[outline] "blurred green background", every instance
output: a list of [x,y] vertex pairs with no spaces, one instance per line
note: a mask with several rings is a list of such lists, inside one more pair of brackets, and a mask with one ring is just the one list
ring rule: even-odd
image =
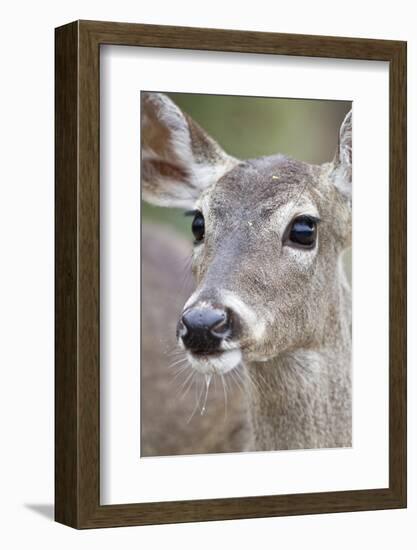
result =
[[[278,98],[262,98],[197,94],[166,93],[172,100],[202,126],[223,148],[226,152],[238,158],[245,159],[281,153],[306,162],[317,164],[329,161],[334,157],[340,124],[351,106],[351,102],[345,101],[284,99]],[[181,211],[151,206],[142,202],[142,221],[166,224],[191,239],[190,219],[184,217]]]

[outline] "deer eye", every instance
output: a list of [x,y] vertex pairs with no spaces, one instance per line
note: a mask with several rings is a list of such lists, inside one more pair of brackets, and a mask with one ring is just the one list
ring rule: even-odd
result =
[[201,212],[197,211],[198,212],[195,212],[194,218],[192,222],[192,232],[197,242],[203,240],[205,231],[205,224],[203,215]]
[[317,219],[310,216],[302,215],[304,216],[299,216],[294,219],[289,226],[286,232],[287,236],[285,244],[291,245],[296,247],[309,249],[315,246],[317,234]]

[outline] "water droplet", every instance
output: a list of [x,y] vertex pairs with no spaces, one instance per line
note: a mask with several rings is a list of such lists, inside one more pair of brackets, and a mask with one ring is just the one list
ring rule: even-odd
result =
[[205,377],[205,392],[203,404],[200,413],[201,411],[201,415],[204,415],[206,411],[206,407],[208,395],[209,387],[211,382],[212,376],[212,374],[210,373],[204,375]]

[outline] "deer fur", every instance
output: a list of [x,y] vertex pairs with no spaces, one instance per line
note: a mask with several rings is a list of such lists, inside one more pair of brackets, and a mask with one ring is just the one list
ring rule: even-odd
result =
[[206,405],[207,413],[202,416],[196,402],[196,391],[200,392],[202,381],[197,372],[191,381],[189,369],[184,368],[183,356],[176,352],[176,324],[183,305],[195,288],[191,273],[184,275],[184,268],[191,253],[191,241],[172,231],[169,226],[147,222],[142,224],[141,254],[142,258],[142,284],[141,371],[141,457],[216,453],[221,452],[236,452],[245,448],[250,437],[250,429],[247,412],[247,393],[233,381],[227,380],[227,402],[225,402],[224,388],[218,383],[211,385]]
[[[248,399],[247,408],[250,430],[241,450],[264,450],[351,447],[351,295],[341,262],[342,253],[351,245],[351,210],[352,116],[349,112],[341,126],[334,161],[321,165],[312,165],[280,155],[241,161],[231,157],[188,116],[163,94],[143,93],[142,98],[142,197],[153,204],[198,210],[204,214],[206,229],[205,241],[194,247],[193,268],[197,286],[183,307],[210,307],[217,303],[234,311],[240,320],[239,338],[225,343],[220,359],[198,358],[188,352],[191,368],[204,374],[209,372],[222,377],[230,370],[244,368]],[[302,250],[286,246],[283,239],[286,228],[295,215],[309,215],[319,218],[317,243],[313,250]]]

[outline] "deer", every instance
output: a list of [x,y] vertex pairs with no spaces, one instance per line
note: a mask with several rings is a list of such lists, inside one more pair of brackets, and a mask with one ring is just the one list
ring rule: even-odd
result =
[[352,160],[352,110],[347,113],[340,127],[333,160],[320,165],[310,164],[281,154],[242,160],[230,155],[164,93],[141,92],[141,180],[143,200],[155,205],[183,209],[190,216],[193,237],[192,272],[197,284],[180,312],[176,329],[177,346],[186,355],[188,368],[204,377],[208,387],[213,376],[222,378],[238,369],[243,370],[242,380],[247,390],[246,410],[249,427],[241,451],[262,451],[350,447],[352,443],[351,360],[351,290],[342,265],[342,255],[351,246]]

